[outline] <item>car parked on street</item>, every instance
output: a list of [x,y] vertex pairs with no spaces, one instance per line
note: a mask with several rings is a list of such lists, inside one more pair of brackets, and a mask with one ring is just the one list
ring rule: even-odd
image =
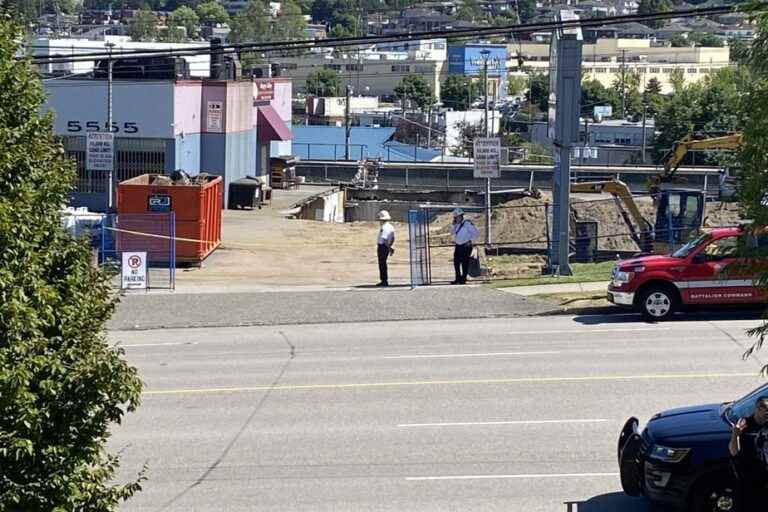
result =
[[733,304],[756,304],[765,303],[768,297],[765,290],[755,284],[757,278],[768,266],[753,258],[749,260],[741,256],[740,248],[761,248],[768,245],[766,236],[754,237],[742,227],[725,227],[713,229],[700,235],[669,255],[655,255],[643,256],[617,262],[612,271],[611,281],[608,287],[607,300],[614,304],[632,308],[638,311],[649,321],[659,321],[668,319],[676,312],[687,306]]
[[728,403],[718,403],[672,409],[655,414],[648,422],[642,432],[638,430],[639,420],[634,417],[627,420],[618,438],[618,458],[622,486],[626,494],[633,496],[643,495],[653,502],[696,512],[724,512],[736,510],[735,475],[728,450],[728,444],[732,428],[739,418],[751,416],[757,399],[768,394],[768,383],[739,399]]

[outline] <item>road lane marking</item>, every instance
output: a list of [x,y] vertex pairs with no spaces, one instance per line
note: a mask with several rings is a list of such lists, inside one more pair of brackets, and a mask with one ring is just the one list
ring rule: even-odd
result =
[[396,426],[404,428],[425,427],[440,427],[463,426],[484,426],[507,425],[531,425],[554,424],[568,424],[591,423],[600,423],[610,421],[606,419],[564,419],[560,420],[528,420],[506,421],[472,422],[456,422],[434,423],[423,423],[399,424]]
[[491,475],[462,475],[440,476],[410,477],[405,478],[406,481],[424,481],[447,480],[464,480],[487,479],[534,479],[557,478],[573,478],[596,477],[617,477],[620,473],[568,473],[546,474],[513,474]]
[[479,353],[440,354],[410,355],[384,356],[383,359],[411,359],[434,358],[457,358],[480,357],[506,356],[519,355],[548,355],[561,353],[561,351],[530,351],[526,352],[501,352]]
[[126,348],[133,347],[144,347],[167,346],[192,345],[197,345],[199,342],[170,342],[166,343],[155,343],[133,344],[116,344],[112,347],[122,347]]
[[451,385],[474,385],[577,382],[623,381],[646,380],[673,380],[759,377],[758,372],[745,372],[742,373],[668,374],[599,376],[567,377],[537,377],[494,379],[439,380],[431,381],[405,381],[357,383],[292,385],[284,385],[272,386],[268,385],[244,387],[156,390],[142,392],[144,396],[163,395],[196,394],[235,393],[251,392],[272,390],[277,391],[303,391],[337,389],[352,389]]
[[664,327],[657,327],[653,328],[616,328],[594,329],[578,329],[550,330],[528,331],[510,331],[509,334],[523,334],[527,335],[532,334],[579,334],[602,333],[632,332],[653,331],[668,331],[672,328]]

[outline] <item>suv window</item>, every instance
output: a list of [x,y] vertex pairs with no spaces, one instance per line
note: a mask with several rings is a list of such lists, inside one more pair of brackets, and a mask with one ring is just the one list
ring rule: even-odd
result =
[[707,261],[718,261],[728,258],[732,258],[736,256],[739,250],[738,241],[738,237],[734,236],[729,236],[714,241],[705,247],[703,253]]

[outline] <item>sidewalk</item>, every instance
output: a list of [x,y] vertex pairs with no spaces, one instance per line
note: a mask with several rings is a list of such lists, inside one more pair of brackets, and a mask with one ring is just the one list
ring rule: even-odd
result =
[[437,285],[411,290],[407,285],[382,289],[371,287],[341,288],[320,290],[234,291],[227,293],[185,293],[167,292],[126,295],[122,297],[115,314],[108,324],[109,330],[136,330],[168,328],[212,327],[386,321],[460,319],[528,316],[559,312],[563,309],[551,303],[482,286],[446,286]]
[[497,289],[505,292],[525,296],[529,296],[545,294],[571,293],[588,292],[602,292],[603,294],[607,291],[608,282],[588,282],[586,283],[570,283],[560,284],[556,283],[539,285],[506,287]]

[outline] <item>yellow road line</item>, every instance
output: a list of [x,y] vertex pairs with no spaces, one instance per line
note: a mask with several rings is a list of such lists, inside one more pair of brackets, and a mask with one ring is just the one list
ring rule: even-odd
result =
[[272,390],[277,391],[323,390],[330,389],[352,389],[425,386],[456,385],[512,384],[531,383],[584,382],[638,380],[710,379],[752,377],[759,377],[758,373],[703,373],[699,374],[667,374],[600,376],[562,377],[537,377],[494,379],[438,380],[432,381],[404,381],[360,383],[325,384],[262,386],[218,388],[182,389],[145,391],[143,395],[148,396],[190,394],[238,393]]

